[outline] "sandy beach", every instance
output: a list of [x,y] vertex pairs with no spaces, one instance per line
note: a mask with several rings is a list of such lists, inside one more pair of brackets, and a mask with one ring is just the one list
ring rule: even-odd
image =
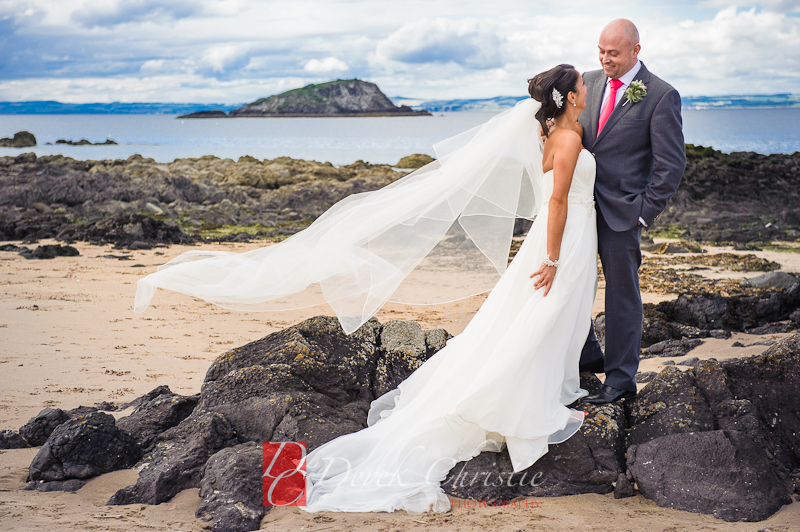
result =
[[[278,313],[250,313],[230,311],[172,292],[158,291],[148,312],[137,316],[132,309],[136,280],[191,246],[173,246],[148,250],[126,251],[76,242],[81,256],[29,261],[13,252],[0,252],[0,346],[0,429],[17,429],[44,407],[72,408],[108,400],[123,404],[163,384],[178,394],[198,394],[208,365],[221,353],[313,316],[333,313],[324,306]],[[449,514],[308,514],[296,508],[278,508],[268,512],[261,525],[264,530],[555,530],[647,530],[668,531],[690,530],[781,531],[800,530],[800,502],[795,502],[761,523],[727,523],[709,516],[661,508],[641,496],[616,501],[610,494],[538,499],[504,508],[471,508],[464,501]],[[118,489],[136,481],[135,470],[116,471],[93,479],[76,493],[18,491],[24,484],[28,466],[38,449],[0,450],[0,522],[3,530],[201,530],[202,523],[193,517],[199,501],[197,489],[185,490],[170,501],[157,506],[104,506],[108,498]],[[419,321],[424,329],[440,327],[458,335],[486,297],[481,295],[445,305],[425,306],[386,305],[376,316],[382,322],[395,319]],[[729,339],[709,339],[687,356],[719,359],[755,355],[766,348],[750,344],[787,335],[747,335],[739,332]],[[800,272],[800,253],[747,252],[780,263],[784,272]],[[208,244],[215,249],[240,252],[260,247],[263,243]],[[712,278],[754,277],[761,273],[739,273],[712,269],[702,273]],[[659,371],[666,359],[654,358],[641,361],[640,371]],[[653,303],[675,297],[671,294],[643,294],[644,301]],[[593,313],[603,311],[603,290],[599,290]],[[712,248],[709,252],[732,251],[728,248]],[[749,347],[731,347],[737,341]],[[41,240],[40,245],[58,242]],[[119,411],[116,418],[131,412]]]

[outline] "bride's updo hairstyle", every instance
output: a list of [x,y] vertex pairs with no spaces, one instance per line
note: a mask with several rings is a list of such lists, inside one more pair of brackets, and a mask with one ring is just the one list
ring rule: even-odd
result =
[[[561,64],[551,69],[541,73],[528,80],[529,84],[528,91],[531,97],[543,104],[535,116],[540,123],[545,134],[549,134],[549,129],[546,122],[549,119],[554,119],[564,113],[568,104],[567,97],[568,92],[577,92],[578,72],[572,65]],[[553,97],[553,88],[558,91],[563,99],[560,108]]]

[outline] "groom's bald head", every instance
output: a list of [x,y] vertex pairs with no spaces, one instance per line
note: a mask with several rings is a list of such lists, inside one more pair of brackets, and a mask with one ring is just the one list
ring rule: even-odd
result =
[[601,33],[598,46],[600,62],[606,75],[610,78],[618,78],[625,74],[636,64],[640,48],[638,30],[632,22],[626,19],[617,19],[608,24]]

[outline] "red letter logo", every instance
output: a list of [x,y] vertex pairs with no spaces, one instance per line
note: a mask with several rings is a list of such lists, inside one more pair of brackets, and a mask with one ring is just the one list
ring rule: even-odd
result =
[[263,488],[263,506],[306,506],[306,442],[263,442],[262,478]]

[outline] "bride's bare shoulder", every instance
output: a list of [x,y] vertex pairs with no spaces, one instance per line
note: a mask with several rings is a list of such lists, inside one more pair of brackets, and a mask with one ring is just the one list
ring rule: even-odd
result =
[[548,139],[548,143],[551,143],[550,148],[553,150],[575,152],[579,152],[582,146],[582,135],[576,131],[568,129],[560,129],[551,133]]

